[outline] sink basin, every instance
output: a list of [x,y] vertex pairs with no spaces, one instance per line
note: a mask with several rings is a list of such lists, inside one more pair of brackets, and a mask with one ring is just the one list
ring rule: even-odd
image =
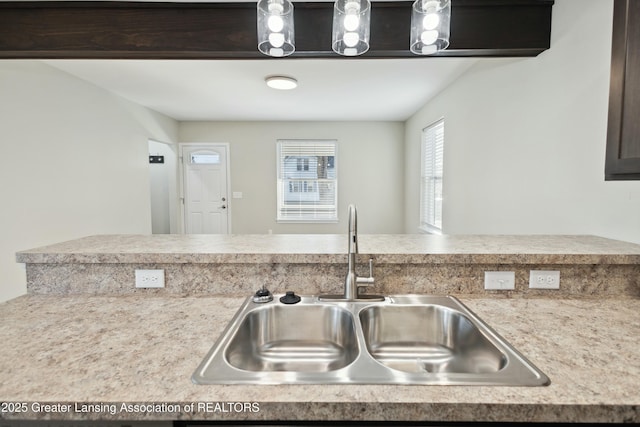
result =
[[417,295],[387,296],[383,302],[360,301],[344,302],[320,301],[316,296],[304,296],[298,304],[286,305],[279,302],[277,295],[272,302],[259,304],[247,299],[191,377],[195,384],[377,384],[541,386],[549,384],[549,378],[537,368],[458,300],[452,297]]
[[369,307],[359,312],[367,349],[372,356],[381,363],[391,368],[407,372],[458,373],[481,374],[498,372],[507,365],[507,356],[490,341],[472,321],[459,311],[438,305],[389,305]]
[[242,321],[225,351],[225,358],[231,366],[241,370],[262,372],[268,371],[319,372],[331,371],[345,367],[354,361],[358,353],[358,343],[353,338],[355,334],[354,320],[351,313],[337,306],[318,305],[304,306],[269,305],[249,313]]

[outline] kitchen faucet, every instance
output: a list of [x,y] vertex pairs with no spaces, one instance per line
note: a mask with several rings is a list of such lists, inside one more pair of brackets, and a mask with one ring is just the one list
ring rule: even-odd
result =
[[360,295],[359,290],[359,286],[370,286],[374,284],[375,280],[373,276],[373,259],[369,259],[369,277],[361,277],[356,274],[356,256],[358,252],[357,210],[356,206],[352,204],[348,206],[348,269],[345,280],[344,287],[344,295],[320,295],[319,299],[327,301],[357,301],[361,300],[374,301],[383,301],[385,297],[378,295]]

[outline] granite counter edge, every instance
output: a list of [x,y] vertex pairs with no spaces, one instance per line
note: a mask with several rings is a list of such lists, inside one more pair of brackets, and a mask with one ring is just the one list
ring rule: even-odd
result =
[[[293,253],[289,254],[239,253],[218,254],[196,253],[48,253],[17,252],[16,257],[17,263],[50,264],[342,264],[346,262],[346,254],[307,254]],[[524,254],[520,253],[490,254],[475,254],[453,253],[441,254],[429,253],[425,254],[411,253],[402,254],[394,253],[360,253],[358,257],[360,262],[365,262],[372,257],[376,263],[395,264],[494,264],[565,265],[569,264],[590,265],[606,264],[611,265],[629,265],[640,264],[640,255],[630,254]]]
[[[17,413],[0,413],[0,420],[76,420],[81,421],[112,420],[145,421],[178,420],[242,421],[395,421],[474,422],[551,422],[640,423],[640,405],[616,405],[552,404],[469,403],[415,402],[411,403],[369,402],[230,402],[58,402],[45,402],[49,405],[68,405],[69,411],[51,412],[31,410],[34,402],[28,402],[29,411]],[[121,410],[123,404],[132,407],[136,405],[163,405],[170,409],[163,412],[141,412]],[[76,412],[73,408],[88,404],[100,405],[105,408],[104,412]],[[106,408],[115,405],[116,411],[109,412]]]

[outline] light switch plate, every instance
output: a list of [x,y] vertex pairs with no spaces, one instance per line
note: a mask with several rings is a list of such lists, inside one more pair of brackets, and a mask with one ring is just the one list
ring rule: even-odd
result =
[[515,273],[511,271],[485,271],[485,277],[484,286],[485,290],[511,290],[515,289]]

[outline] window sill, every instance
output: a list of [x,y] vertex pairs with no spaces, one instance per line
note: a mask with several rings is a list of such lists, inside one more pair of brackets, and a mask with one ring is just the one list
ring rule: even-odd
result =
[[339,221],[337,218],[335,219],[277,219],[276,222],[279,223],[333,223],[338,223]]

